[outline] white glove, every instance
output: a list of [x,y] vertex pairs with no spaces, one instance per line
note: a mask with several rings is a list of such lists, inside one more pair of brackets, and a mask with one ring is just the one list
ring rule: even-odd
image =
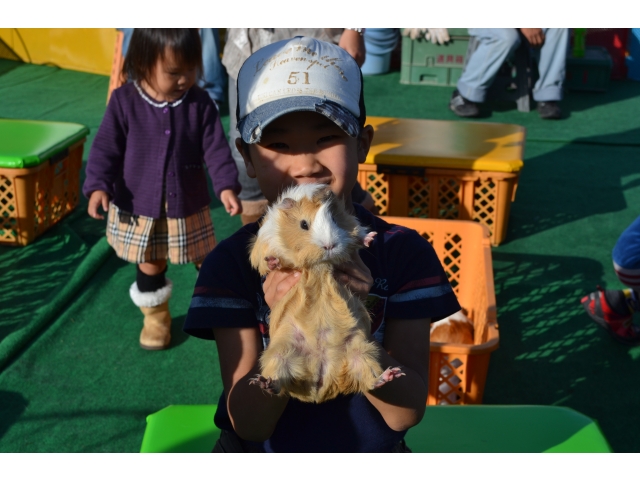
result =
[[447,43],[450,39],[447,28],[428,28],[425,37],[425,39],[433,43],[438,44],[443,44]]
[[408,36],[413,40],[415,40],[424,36],[428,29],[422,28],[405,28],[402,32],[403,37],[404,36]]

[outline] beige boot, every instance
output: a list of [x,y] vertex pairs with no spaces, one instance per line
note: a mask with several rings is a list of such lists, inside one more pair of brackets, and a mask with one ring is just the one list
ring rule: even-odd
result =
[[140,309],[144,315],[144,325],[140,335],[140,347],[147,350],[159,350],[167,348],[170,344],[171,336],[170,332],[172,319],[169,312],[168,301],[171,295],[172,287],[172,282],[166,278],[166,285],[158,290],[151,292],[140,292],[135,281],[130,288],[130,295],[133,301]]
[[152,350],[160,350],[168,347],[171,339],[170,329],[172,320],[168,308],[168,302],[166,301],[160,305],[153,307],[139,307],[144,315],[144,326],[140,335],[140,345],[143,349]]

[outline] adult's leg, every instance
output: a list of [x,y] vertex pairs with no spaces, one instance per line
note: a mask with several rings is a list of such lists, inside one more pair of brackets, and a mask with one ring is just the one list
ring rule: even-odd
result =
[[519,46],[520,40],[517,29],[469,29],[470,35],[476,37],[479,43],[478,47],[471,55],[457,84],[457,90],[466,99],[478,103],[484,102],[486,94],[501,66],[504,62]]
[[116,30],[120,30],[123,34],[122,51],[122,56],[125,57],[128,50],[128,48],[134,28],[120,28]]
[[245,167],[244,160],[238,151],[235,144],[236,139],[240,137],[239,133],[236,128],[236,119],[237,97],[236,80],[229,76],[228,79],[228,92],[230,117],[229,142],[231,151],[238,170],[238,178],[243,190],[239,194],[243,209],[241,216],[242,223],[245,224],[258,220],[264,212],[268,203],[261,191],[257,180],[248,176]]
[[539,77],[533,89],[533,97],[536,102],[560,101],[563,97],[563,90],[562,86],[565,78],[566,60],[569,42],[569,30],[566,28],[550,28],[543,29],[545,37],[544,43],[540,49],[535,55],[539,57],[538,65]]
[[220,46],[219,33],[217,28],[200,28],[200,36],[202,45],[203,77],[198,83],[202,88],[206,90],[210,97],[217,103],[223,102],[227,79],[227,75],[220,58]]
[[[620,236],[613,250],[612,255],[615,272],[618,276],[621,282],[635,292],[640,292],[640,217],[638,217]],[[634,308],[638,310],[637,303]]]

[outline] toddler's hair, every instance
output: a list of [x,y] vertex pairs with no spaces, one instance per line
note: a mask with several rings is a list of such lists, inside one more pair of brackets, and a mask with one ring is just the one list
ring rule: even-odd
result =
[[148,80],[156,65],[158,59],[164,59],[166,48],[171,49],[177,61],[192,67],[197,67],[199,78],[203,70],[202,59],[202,47],[198,29],[140,29],[136,28],[133,32],[123,66],[123,73],[130,80]]

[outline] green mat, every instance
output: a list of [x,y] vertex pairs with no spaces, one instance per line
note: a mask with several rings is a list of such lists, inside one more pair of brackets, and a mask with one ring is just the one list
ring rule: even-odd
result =
[[[527,127],[525,162],[505,242],[493,251],[501,346],[492,354],[484,397],[485,404],[533,404],[567,406],[596,420],[615,452],[640,451],[637,374],[640,349],[617,345],[582,312],[579,299],[598,284],[614,289],[620,286],[611,267],[611,250],[620,232],[639,214],[640,196],[639,102],[640,83],[614,81],[605,94],[569,93],[563,103],[570,117],[558,122],[542,122],[535,112],[523,113],[502,105],[481,121],[517,123]],[[2,274],[0,313],[0,352],[4,352],[0,381],[0,452],[137,452],[140,448],[146,416],[170,404],[215,404],[221,389],[215,344],[185,336],[181,331],[196,273],[192,266],[170,266],[168,276],[178,285],[170,304],[174,319],[174,346],[165,352],[145,352],[137,346],[141,315],[128,299],[128,288],[135,278],[134,267],[116,258],[103,243],[104,224],[87,217],[85,198],[75,213],[24,249],[0,247],[0,267]],[[0,117],[69,121],[88,125],[92,132],[85,147],[85,158],[104,111],[108,77],[0,60]],[[370,115],[459,120],[446,108],[452,89],[398,84],[399,73],[365,78],[367,110]],[[210,208],[219,240],[239,227],[239,219],[231,219],[215,201]],[[222,123],[228,125],[228,112]]]

